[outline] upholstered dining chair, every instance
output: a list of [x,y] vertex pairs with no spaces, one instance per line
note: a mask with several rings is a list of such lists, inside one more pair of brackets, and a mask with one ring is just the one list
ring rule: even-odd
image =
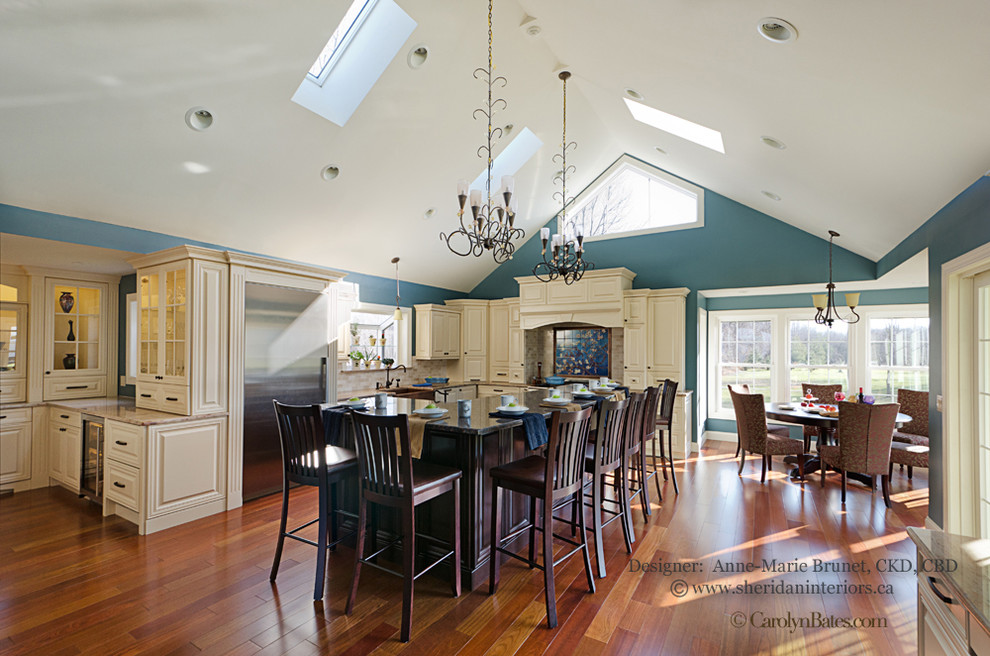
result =
[[[790,438],[790,431],[789,427],[785,426],[767,425],[767,433],[778,436],[784,438]],[[751,394],[750,389],[748,384],[729,384],[728,389],[739,394]],[[743,447],[743,439],[742,434],[737,432],[737,448],[734,457],[739,457],[740,451]]]
[[899,407],[897,403],[872,405],[840,401],[837,435],[838,445],[818,445],[818,451],[821,461],[821,487],[825,485],[827,465],[839,470],[841,474],[841,502],[846,503],[846,472],[853,472],[871,476],[875,487],[876,476],[881,476],[881,486],[885,505],[890,508],[889,489],[889,467],[893,432]]
[[745,465],[746,452],[762,455],[762,466],[761,483],[765,482],[767,469],[771,467],[771,456],[776,455],[798,455],[800,477],[804,478],[804,443],[800,440],[769,433],[767,429],[764,398],[761,394],[741,394],[734,391],[730,387],[729,391],[733,404],[741,448],[739,475]]
[[892,475],[893,465],[896,464],[907,466],[909,479],[913,478],[913,467],[929,468],[929,446],[912,444],[901,442],[892,442],[890,456],[890,465],[888,471],[888,477]]
[[[806,395],[810,392],[812,396],[818,399],[820,403],[835,404],[835,392],[841,392],[842,388],[842,384],[820,384],[802,383],[802,396]],[[810,443],[812,438],[817,439],[819,434],[817,426],[804,426],[804,432],[805,452],[810,451]]]
[[913,420],[894,430],[893,441],[922,446],[929,446],[929,393],[925,391],[920,391],[905,389],[897,389],[897,402],[900,406],[900,412],[910,416]]
[[[322,410],[319,405],[289,405],[273,400],[279,434],[283,466],[283,482],[280,526],[275,555],[270,574],[270,581],[275,582],[279,568],[285,537],[317,547],[317,561],[314,600],[323,599],[327,550],[337,544],[336,525],[338,510],[336,504],[336,484],[343,479],[357,475],[357,457],[354,451],[326,444]],[[295,528],[287,531],[287,523],[290,486],[292,484],[318,487],[318,516]],[[316,542],[295,534],[315,523],[318,529]]]

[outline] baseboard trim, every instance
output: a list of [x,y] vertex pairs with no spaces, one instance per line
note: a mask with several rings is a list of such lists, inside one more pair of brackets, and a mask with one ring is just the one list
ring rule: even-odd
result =
[[707,430],[705,434],[706,436],[706,441],[726,442],[731,444],[735,444],[739,441],[736,433],[728,432]]

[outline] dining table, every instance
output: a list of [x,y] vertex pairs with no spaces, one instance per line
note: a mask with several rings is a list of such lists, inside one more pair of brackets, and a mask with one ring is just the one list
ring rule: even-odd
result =
[[[523,428],[523,417],[490,416],[502,405],[498,395],[472,399],[470,416],[459,417],[457,402],[435,404],[446,413],[437,418],[421,417],[415,412],[425,408],[430,401],[388,396],[384,407],[376,409],[374,398],[369,398],[365,406],[354,410],[379,415],[409,415],[410,423],[428,421],[415,428],[422,429],[421,444],[412,444],[413,455],[427,462],[459,469],[462,473],[461,496],[462,582],[471,590],[487,580],[491,535],[491,469],[534,453],[529,447]],[[417,532],[441,536],[449,534],[450,514],[428,502],[416,510]],[[522,496],[505,494],[502,501],[502,535],[524,526],[529,522],[529,505]],[[548,426],[554,412],[569,407],[563,404],[550,408],[545,402],[554,390],[541,390],[515,394],[516,402],[528,412],[542,414]],[[597,404],[596,398],[580,398],[565,394],[563,399],[582,408]],[[342,497],[342,504],[356,507],[356,497],[353,490]],[[385,534],[389,532],[389,520],[382,517]],[[347,421],[347,432],[354,429]]]
[[[802,407],[799,402],[789,404],[773,403],[766,403],[766,419],[788,423],[815,427],[818,431],[818,441],[825,444],[836,442],[835,436],[838,425],[838,416],[827,416],[814,411],[807,407]],[[805,456],[803,473],[799,465],[790,471],[791,478],[797,478],[801,475],[807,475],[819,470],[821,465],[819,457],[815,454],[810,457]],[[874,485],[872,477],[852,472],[848,472],[846,476],[870,486]],[[910,422],[913,417],[899,412],[895,420],[895,426],[899,427]],[[787,463],[797,463],[797,457],[791,456],[784,459]]]

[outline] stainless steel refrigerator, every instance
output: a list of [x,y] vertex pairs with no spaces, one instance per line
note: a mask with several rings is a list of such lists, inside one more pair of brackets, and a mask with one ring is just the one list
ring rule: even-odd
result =
[[309,291],[251,283],[246,283],[245,295],[245,392],[244,415],[243,492],[245,500],[281,491],[282,468],[280,447],[272,400],[295,404],[324,403],[327,399],[328,311],[327,296]]

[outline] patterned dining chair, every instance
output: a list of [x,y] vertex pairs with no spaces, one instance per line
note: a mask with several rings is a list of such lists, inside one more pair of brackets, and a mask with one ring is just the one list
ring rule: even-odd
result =
[[837,435],[838,445],[819,445],[818,450],[821,460],[821,486],[824,488],[827,464],[841,472],[841,502],[846,502],[846,472],[854,472],[871,476],[873,480],[872,488],[875,489],[876,476],[880,476],[883,496],[885,505],[890,509],[889,488],[889,469],[893,431],[899,407],[897,403],[872,405],[846,402],[840,402]]
[[[841,392],[842,388],[842,384],[820,384],[802,383],[802,396],[806,396],[810,392],[812,396],[818,399],[820,403],[835,404],[835,392]],[[819,432],[817,427],[813,426],[804,426],[804,434],[805,450],[810,452],[810,443],[812,438],[817,439]]]
[[799,460],[799,470],[802,480],[804,476],[804,446],[803,441],[769,433],[767,429],[765,404],[763,394],[739,394],[730,387],[729,391],[735,412],[741,450],[739,473],[741,475],[745,462],[746,452],[762,455],[762,466],[761,483],[765,482],[767,469],[771,467],[771,455],[797,455]]
[[[767,429],[768,433],[774,435],[785,438],[790,438],[790,428],[786,426],[768,425]],[[729,390],[741,394],[751,394],[748,384],[728,384]],[[738,434],[737,449],[734,457],[739,457],[740,451],[743,447],[743,438],[741,434]]]

